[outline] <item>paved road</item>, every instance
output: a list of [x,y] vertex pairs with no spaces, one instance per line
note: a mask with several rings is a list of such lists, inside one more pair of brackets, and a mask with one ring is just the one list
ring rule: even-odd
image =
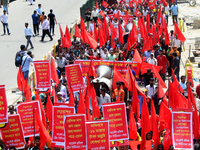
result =
[[[9,14],[8,18],[9,28],[12,35],[3,35],[3,28],[0,24],[0,85],[5,84],[7,89],[12,88],[17,86],[16,78],[17,76],[17,69],[14,64],[15,55],[17,51],[19,51],[21,44],[26,44],[26,40],[24,36],[24,22],[28,22],[31,28],[33,29],[31,16],[39,3],[43,4],[42,5],[42,9],[47,16],[50,9],[53,9],[55,15],[58,22],[59,22],[65,31],[66,23],[69,27],[80,17],[79,13],[80,11],[80,7],[86,0],[38,0],[31,6],[28,1],[22,0],[16,0],[18,1],[11,2],[9,6]],[[33,41],[34,48],[33,52],[36,60],[43,59],[44,55],[48,52],[57,41],[60,35],[59,31],[59,27],[60,26],[56,25],[55,30],[55,34],[53,37],[54,40],[50,42],[48,37],[45,38],[44,44],[39,41],[41,38],[41,25],[40,28],[40,33],[39,37],[32,38],[32,43]],[[0,13],[4,9],[0,8]]]

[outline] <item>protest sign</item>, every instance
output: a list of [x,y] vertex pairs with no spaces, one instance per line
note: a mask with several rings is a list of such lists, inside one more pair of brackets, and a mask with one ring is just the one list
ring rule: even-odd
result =
[[[98,60],[93,60],[93,65],[95,69],[95,72],[100,65],[105,65],[109,66],[112,65],[116,66],[117,70],[121,73],[123,77],[125,77],[127,70],[127,64],[130,64],[131,65],[131,69],[135,71],[137,78],[139,74],[140,64],[139,64],[136,62],[119,61],[112,61],[102,60],[104,61]],[[80,64],[81,66],[82,74],[83,76],[87,76],[88,70],[89,70],[89,66],[91,61],[89,60],[75,60],[74,64]]]
[[35,130],[35,135],[39,135],[39,129],[37,129],[34,127],[34,123],[33,120],[35,120],[33,112],[33,109],[35,109],[39,116],[42,121],[41,112],[41,110],[39,104],[39,102],[37,101],[31,101],[33,102],[28,102],[20,103],[17,107],[17,111],[19,115],[21,120],[24,133],[24,137],[33,137],[34,135],[34,128]]
[[109,149],[110,145],[108,144],[110,144],[109,137],[109,121],[107,120],[103,120],[101,121],[96,121],[90,122],[86,122],[87,134],[87,142],[88,150],[93,150],[93,149],[97,150],[101,149],[105,150]]
[[[131,149],[132,150],[138,150],[137,145],[141,144],[141,141],[129,141],[129,142]],[[151,142],[152,141],[148,140],[146,142],[146,150],[151,150],[152,148]]]
[[127,126],[126,113],[125,104],[123,103],[105,103],[107,104],[102,104],[103,112],[104,119],[108,119],[109,121],[110,138],[110,142],[111,141],[128,140],[129,138],[128,130]]
[[18,114],[14,115],[10,115],[8,116],[9,122],[6,126],[9,126],[5,129],[2,129],[1,131],[1,135],[2,139],[4,142],[7,148],[14,147],[17,149],[23,149],[25,145],[25,141],[23,132],[22,127],[22,125]]
[[8,121],[7,105],[7,100],[5,88],[5,85],[0,85],[0,115],[1,113],[0,118],[0,124],[7,123]]
[[41,90],[44,91],[44,89],[50,89],[51,87],[51,83],[50,68],[49,61],[44,60],[42,61],[34,61],[34,63],[35,77],[36,88],[40,90],[41,92]]
[[82,72],[79,64],[72,64],[74,65],[69,65],[65,66],[65,70],[67,79],[68,85],[71,85],[73,92],[79,91],[81,89],[79,88],[84,88],[84,80],[83,82]]
[[74,150],[87,150],[87,146],[86,129],[86,125],[85,123],[86,119],[85,114],[80,114],[78,115],[70,115],[64,116],[64,123],[65,141],[65,150],[67,149]]
[[193,145],[192,130],[192,112],[172,112],[172,136],[174,149],[193,149]]
[[63,123],[64,125],[63,120],[65,115],[74,114],[75,112],[74,106],[53,106],[53,112],[52,117],[53,115],[52,128],[53,126],[52,131],[52,139],[51,146],[54,147],[64,148],[64,130]]
[[[133,16],[132,15],[128,15],[128,19],[130,23],[131,22],[133,21]],[[107,15],[108,18],[113,20],[114,18],[114,14],[111,14]],[[121,18],[122,16],[122,20],[126,20],[126,15],[120,15]]]

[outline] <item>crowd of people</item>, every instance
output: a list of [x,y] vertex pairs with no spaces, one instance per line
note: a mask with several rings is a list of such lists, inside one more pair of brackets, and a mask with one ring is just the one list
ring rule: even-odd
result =
[[[170,16],[175,26],[177,22],[178,8],[176,1],[172,3],[164,1],[146,1],[142,2],[138,0],[134,2],[126,0],[122,0],[116,1],[109,0],[102,1],[101,5],[94,6],[92,11],[88,9],[85,13],[85,22],[80,24],[81,34],[78,36],[79,28],[76,29],[73,39],[69,42],[71,46],[66,46],[66,36],[61,35],[55,50],[55,54],[54,58],[57,63],[57,69],[59,80],[59,84],[52,83],[52,89],[55,89],[56,95],[40,93],[40,99],[45,109],[48,96],[54,105],[55,99],[60,103],[69,103],[70,96],[73,94],[70,90],[67,80],[65,70],[66,65],[74,64],[75,60],[102,60],[130,62],[136,62],[142,66],[142,64],[152,64],[149,66],[159,66],[159,76],[152,67],[147,68],[145,73],[141,73],[141,67],[138,74],[128,64],[126,68],[130,67],[133,77],[137,80],[136,85],[141,85],[137,89],[137,95],[139,110],[139,118],[135,116],[138,114],[134,111],[135,120],[137,127],[137,138],[128,137],[132,140],[142,141],[141,129],[141,116],[144,103],[146,101],[150,118],[152,110],[152,104],[154,104],[157,117],[159,117],[161,102],[165,103],[169,108],[169,93],[161,96],[160,98],[159,91],[163,87],[157,86],[161,79],[166,84],[166,79],[177,83],[177,88],[181,89],[182,94],[186,99],[190,91],[191,81],[186,81],[186,76],[183,75],[179,76],[182,45],[184,43],[179,32],[172,30],[168,33],[167,25],[168,27]],[[30,62],[33,62],[34,55],[29,51],[25,52],[30,44],[32,49],[34,48],[30,37],[39,35],[39,25],[42,24],[43,33],[41,41],[43,41],[46,33],[52,41],[51,32],[54,36],[54,30],[56,19],[51,8],[48,18],[41,9],[40,3],[32,15],[34,34],[26,22],[25,24],[25,36],[27,40],[27,45],[21,45],[21,51],[17,53],[22,59],[20,64],[23,72],[24,79],[28,81],[29,69]],[[127,120],[130,124],[130,112],[133,110],[132,105],[136,98],[123,81],[116,81],[116,89],[110,89],[106,86],[101,88],[95,88],[99,108],[101,115],[97,118],[92,118],[98,120],[103,118],[102,111],[102,104],[113,102],[125,102],[127,111]],[[152,149],[165,150],[174,150],[172,142],[167,144],[165,140],[166,126],[158,122],[159,137],[157,142],[153,140],[153,133],[151,129],[146,135],[146,140],[151,140]],[[35,137],[35,147],[30,138],[26,138],[25,150],[32,148],[40,149],[40,137]],[[74,106],[77,114],[78,110],[80,91],[74,94]],[[96,39],[97,46],[95,47],[85,39],[84,32],[88,32],[91,39]],[[84,77],[85,85],[91,84],[95,76],[87,74],[89,78]],[[200,139],[194,137],[195,150],[200,148]],[[192,91],[195,98],[200,98],[199,84],[195,91]],[[9,114],[13,114],[17,113],[13,105],[9,106]],[[130,146],[122,146],[115,149],[130,149]],[[49,148],[53,149],[48,142],[45,149]],[[131,24],[132,29],[127,29],[127,24]],[[92,117],[92,103],[89,113]],[[34,94],[30,100],[36,100]],[[4,147],[3,141],[0,142],[3,149]],[[22,101],[27,101],[24,96]],[[138,144],[138,149],[143,146]],[[90,104],[92,100],[90,97]]]

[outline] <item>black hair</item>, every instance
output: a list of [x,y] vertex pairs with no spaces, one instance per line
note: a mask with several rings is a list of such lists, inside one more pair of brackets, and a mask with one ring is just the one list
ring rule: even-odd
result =
[[105,88],[101,88],[101,92],[102,91],[106,92]]
[[122,82],[118,81],[117,80],[116,85],[121,85],[121,83]]
[[[181,81],[182,79],[182,78],[186,77],[183,75],[181,77]],[[200,138],[199,139],[200,141]]]
[[22,51],[25,47],[25,45],[21,45],[20,48]]
[[36,9],[35,11],[34,9],[34,13],[37,13]]
[[41,6],[41,4],[38,4],[38,6]]
[[64,81],[63,79],[63,83],[66,83],[67,82],[66,78]]
[[147,69],[147,73],[150,73],[151,71],[151,69]]
[[32,53],[33,52],[29,51],[26,53],[30,56]]
[[177,53],[175,52],[173,52],[173,56],[176,57],[177,57]]
[[42,12],[42,15],[46,14],[44,13],[46,12]]
[[150,81],[154,81],[154,78],[150,78]]
[[28,25],[28,23],[24,23],[27,25]]
[[17,149],[13,146],[9,148],[9,150],[14,149],[15,150]]
[[40,140],[40,136],[36,136],[35,139],[36,140]]
[[3,10],[3,12],[6,12],[6,10]]
[[65,72],[62,72],[61,75],[65,75]]
[[51,14],[53,11],[51,8],[50,10]]

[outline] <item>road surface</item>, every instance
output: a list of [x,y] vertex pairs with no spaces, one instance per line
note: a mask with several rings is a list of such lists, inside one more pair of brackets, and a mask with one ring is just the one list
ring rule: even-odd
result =
[[[86,0],[37,0],[30,6],[29,1],[21,0],[16,0],[18,1],[11,2],[8,8],[9,13],[8,20],[9,27],[11,35],[3,35],[3,27],[4,26],[0,25],[0,85],[6,85],[6,89],[13,88],[17,86],[17,73],[18,69],[15,66],[15,58],[16,52],[20,50],[20,44],[26,44],[26,40],[24,34],[24,22],[28,22],[31,28],[33,29],[32,20],[31,16],[40,2],[42,5],[42,11],[44,11],[46,16],[52,8],[55,15],[57,20],[61,25],[65,33],[65,25],[71,26],[80,16],[80,7]],[[52,47],[56,43],[60,36],[59,28],[58,23],[55,27],[55,34],[53,37],[53,41],[49,42],[49,37],[45,37],[43,44],[40,42],[42,30],[40,25],[40,35],[34,38],[32,38],[32,42],[34,46],[34,50],[31,50],[35,56],[35,60],[39,60],[43,58]],[[3,8],[0,8],[0,12],[3,12]]]

